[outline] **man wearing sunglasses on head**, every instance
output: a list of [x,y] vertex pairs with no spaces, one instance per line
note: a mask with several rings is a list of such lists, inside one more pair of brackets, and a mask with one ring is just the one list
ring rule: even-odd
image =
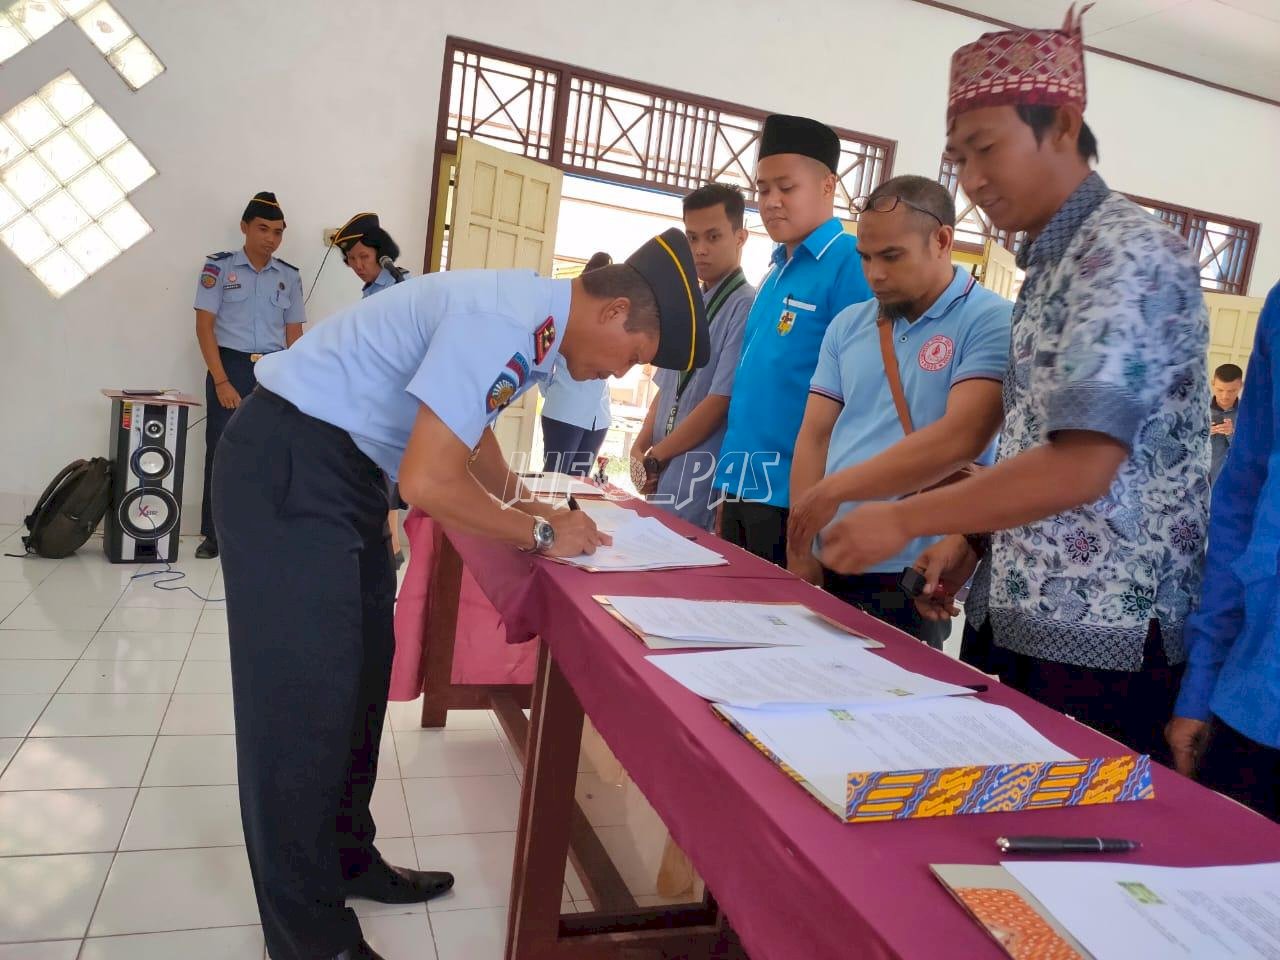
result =
[[896,498],[943,481],[972,461],[990,462],[994,438],[1001,422],[1001,382],[1008,360],[1012,304],[982,287],[951,260],[955,220],[954,200],[939,183],[916,175],[891,179],[855,205],[860,211],[858,253],[876,299],[846,308],[834,318],[823,339],[796,448],[791,475],[792,504],[788,534],[788,568],[797,574],[939,649],[950,625],[925,619],[898,587],[899,576],[933,540],[922,538],[864,572],[850,576],[823,568],[814,552],[823,527],[861,502]]

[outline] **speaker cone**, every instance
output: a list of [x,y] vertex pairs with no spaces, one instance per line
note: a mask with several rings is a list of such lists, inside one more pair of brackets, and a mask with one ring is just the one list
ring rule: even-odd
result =
[[173,458],[171,453],[163,447],[140,447],[134,454],[131,461],[131,469],[135,475],[147,480],[161,479],[169,474],[173,466]]
[[116,512],[121,526],[130,536],[140,540],[152,540],[164,537],[176,526],[180,516],[179,505],[170,492],[162,488],[141,487],[130,491],[122,498]]

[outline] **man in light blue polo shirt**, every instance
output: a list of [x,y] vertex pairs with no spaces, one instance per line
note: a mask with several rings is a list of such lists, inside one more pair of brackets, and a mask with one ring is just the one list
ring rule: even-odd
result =
[[775,115],[765,119],[755,175],[760,213],[769,236],[777,243],[770,271],[762,282],[749,315],[715,482],[724,495],[719,535],[774,563],[785,565],[791,458],[819,348],[831,319],[845,307],[871,298],[857,254],[858,244],[833,215],[840,141],[832,129],[809,118]]
[[[794,499],[789,528],[788,568],[844,600],[941,649],[948,625],[923,618],[897,585],[900,575],[933,540],[923,537],[861,575],[843,575],[822,568],[814,553],[815,538],[835,516],[849,512],[859,501],[898,498],[940,481],[971,461],[991,462],[992,443],[1002,419],[1001,383],[1008,361],[1012,304],[977,284],[971,275],[951,263],[955,215],[953,199],[937,181],[906,175],[886,182],[860,204],[859,251],[865,273],[878,299],[846,308],[832,321],[822,345],[795,454],[790,483]],[[883,338],[890,339],[911,430],[898,410],[888,382]]]

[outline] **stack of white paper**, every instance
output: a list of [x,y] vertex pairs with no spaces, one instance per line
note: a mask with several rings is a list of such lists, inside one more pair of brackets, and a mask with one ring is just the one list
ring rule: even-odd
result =
[[1131,960],[1135,958],[1195,958],[1199,960],[1274,960],[1280,956],[1280,863],[1190,868],[1166,867],[1117,862],[1006,862],[1002,864],[1096,960]]
[[835,643],[866,647],[882,645],[829,622],[802,604],[695,600],[655,597],[609,596],[604,598],[612,608],[640,633],[647,646],[653,649],[789,646],[803,646]]
[[634,519],[603,528],[612,536],[612,545],[598,547],[594,553],[560,560],[566,563],[594,572],[643,571],[716,566],[728,564],[726,560],[719,554],[683,537],[654,518],[635,515]]
[[[810,707],[756,709],[720,705],[715,709],[756,739],[804,779],[815,794],[831,809],[844,812],[849,774],[934,769],[964,766],[1071,760],[1075,758],[1042,736],[1014,711],[971,698],[937,697],[841,709],[817,709]],[[711,654],[694,657],[669,657],[665,659],[703,660]]]
[[849,707],[927,697],[941,697],[973,694],[973,690],[914,673],[863,649],[844,646],[826,645],[795,649],[730,650],[680,656],[649,656],[650,663],[705,699],[719,703],[750,708],[770,706]]

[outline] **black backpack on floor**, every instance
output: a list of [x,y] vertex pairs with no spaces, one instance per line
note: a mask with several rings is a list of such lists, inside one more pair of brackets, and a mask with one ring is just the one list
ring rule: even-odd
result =
[[112,472],[111,462],[104,458],[93,458],[89,460],[77,460],[64,467],[47,486],[24,523],[30,533],[22,538],[26,551],[45,558],[60,559],[69,556],[88,540],[102,519],[110,505]]

